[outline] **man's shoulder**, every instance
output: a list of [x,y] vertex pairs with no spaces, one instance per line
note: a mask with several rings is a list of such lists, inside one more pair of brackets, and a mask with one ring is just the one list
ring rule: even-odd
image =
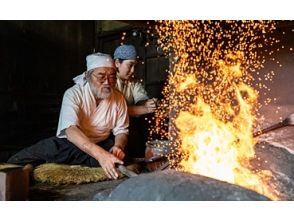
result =
[[81,86],[77,84],[74,85],[66,90],[65,93],[65,94],[70,95],[82,95],[83,91],[84,93],[84,88]]

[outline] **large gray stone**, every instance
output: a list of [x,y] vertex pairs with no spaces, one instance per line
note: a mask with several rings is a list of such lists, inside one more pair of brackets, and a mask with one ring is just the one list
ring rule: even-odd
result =
[[269,200],[268,198],[250,190],[231,184],[225,182],[202,176],[173,170],[166,170],[164,171],[160,171],[147,174],[143,174],[136,177],[133,177],[125,181],[116,187],[109,196],[107,200],[115,201],[119,200],[126,201],[204,201],[230,201],[263,200]]
[[269,183],[269,185],[276,193],[280,200],[294,200],[294,155],[287,149],[272,145],[266,142],[263,142],[256,145],[256,156],[251,162],[253,169],[260,170],[267,170],[271,171],[272,175],[272,179]]

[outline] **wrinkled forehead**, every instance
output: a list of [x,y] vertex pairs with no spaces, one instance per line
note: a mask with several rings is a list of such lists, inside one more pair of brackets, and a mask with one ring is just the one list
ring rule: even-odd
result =
[[111,75],[116,73],[116,72],[114,68],[110,67],[98,67],[94,69],[92,74],[98,75],[96,74],[101,74],[106,75],[104,74]]

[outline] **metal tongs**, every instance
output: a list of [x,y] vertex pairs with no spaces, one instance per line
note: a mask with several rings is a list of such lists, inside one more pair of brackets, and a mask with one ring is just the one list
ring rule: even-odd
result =
[[[131,160],[136,163],[150,163],[158,161],[165,159],[165,156],[159,155],[155,156],[154,156],[148,159],[144,158],[132,158]],[[117,167],[119,171],[123,174],[128,177],[133,177],[138,176],[138,174],[130,170],[125,166],[120,164],[116,164]],[[169,165],[168,162],[166,162],[159,168],[156,170],[161,170],[165,169]]]
[[150,163],[154,162],[159,161],[165,158],[165,156],[161,155],[156,155],[158,156],[154,156],[148,159],[144,158],[132,158],[131,160],[136,163]]
[[133,177],[138,176],[138,174],[130,170],[125,166],[120,164],[116,164],[119,171],[123,174],[128,177]]

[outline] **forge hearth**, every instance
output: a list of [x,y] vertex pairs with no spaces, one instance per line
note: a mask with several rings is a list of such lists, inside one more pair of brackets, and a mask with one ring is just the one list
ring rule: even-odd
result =
[[[114,189],[100,192],[94,196],[93,200],[107,200],[114,201],[118,200],[127,201],[207,201],[245,201],[249,200],[260,201],[271,200],[265,196],[239,186],[225,182],[199,175],[171,170],[165,170],[146,174],[142,174],[136,177],[130,178],[123,182]],[[266,169],[271,171],[273,175],[270,185],[273,190],[279,194],[279,200],[294,200],[294,155],[285,149],[271,145],[265,142],[256,145],[256,158],[250,162],[254,169]]]
[[[171,170],[167,170],[163,172],[158,172],[141,174],[137,177],[94,183],[75,185],[64,185],[60,186],[50,185],[45,185],[40,183],[30,187],[29,200],[96,200],[100,201],[111,200],[181,200],[217,200],[221,201],[226,200],[269,200],[266,197],[257,193],[232,184],[201,176],[188,173],[182,173]],[[294,201],[294,155],[290,150],[265,142],[256,145],[256,159],[251,161],[251,165],[257,169],[269,169],[272,173],[273,177],[270,183],[270,187],[277,190],[280,196],[279,200],[287,200]]]

